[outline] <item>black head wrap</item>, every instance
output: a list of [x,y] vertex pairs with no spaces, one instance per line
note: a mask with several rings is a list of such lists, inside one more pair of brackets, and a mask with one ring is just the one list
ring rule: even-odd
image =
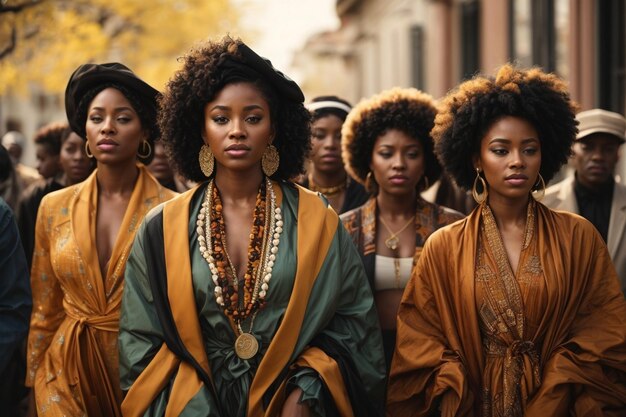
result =
[[65,108],[67,117],[72,130],[84,138],[86,137],[85,127],[86,119],[86,114],[79,114],[77,110],[84,95],[95,88],[120,85],[135,95],[140,101],[142,106],[151,114],[156,115],[157,99],[160,93],[155,89],[135,75],[129,68],[119,63],[106,63],[104,64],[85,64],[78,67],[71,76],[65,91]]
[[221,61],[218,66],[220,76],[219,85],[224,85],[235,82],[242,81],[255,81],[261,79],[265,81],[282,97],[287,100],[300,103],[304,102],[304,96],[299,86],[287,76],[280,71],[274,68],[271,61],[262,57],[257,54],[245,44],[241,43],[237,47],[238,56],[228,54],[224,54]]
[[352,107],[350,103],[336,96],[320,96],[315,98],[305,107],[310,111],[313,121],[328,115],[335,115],[344,122]]

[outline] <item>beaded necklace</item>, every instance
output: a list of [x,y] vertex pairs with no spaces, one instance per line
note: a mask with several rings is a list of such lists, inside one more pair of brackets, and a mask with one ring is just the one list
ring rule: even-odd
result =
[[332,196],[341,192],[347,188],[348,177],[337,185],[328,187],[324,187],[315,183],[311,172],[308,176],[309,186],[310,191],[320,192],[325,196]]
[[[215,286],[214,293],[217,302],[227,316],[231,317],[239,334],[235,343],[235,351],[240,358],[249,359],[255,356],[258,351],[258,342],[252,334],[252,327],[257,313],[264,305],[280,240],[283,224],[280,206],[276,208],[276,197],[270,180],[266,177],[260,186],[256,201],[253,222],[248,249],[248,259],[243,281],[243,291],[240,288],[235,268],[226,249],[226,229],[222,213],[223,207],[219,192],[212,179],[207,187],[202,205],[197,219],[197,233],[200,252],[209,265],[212,280]],[[241,323],[250,316],[251,322],[248,332],[243,331]],[[239,292],[243,292],[242,301]],[[210,226],[205,228],[206,223]]]

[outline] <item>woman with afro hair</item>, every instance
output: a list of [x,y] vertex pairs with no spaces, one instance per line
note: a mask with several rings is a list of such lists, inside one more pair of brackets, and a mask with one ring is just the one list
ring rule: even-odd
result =
[[165,145],[180,173],[200,184],[152,212],[144,222],[129,257],[121,319],[120,352],[122,389],[127,392],[122,408],[125,416],[160,416],[164,415],[241,417],[248,416],[381,416],[384,404],[384,364],[381,338],[372,297],[358,254],[335,213],[320,196],[289,181],[301,173],[310,147],[310,119],[300,87],[239,40],[226,37],[218,41],[207,41],[185,56],[182,68],[171,79],[162,100],[159,120]]
[[574,214],[552,211],[539,202],[546,184],[567,160],[576,132],[575,107],[562,80],[538,69],[522,70],[507,64],[498,70],[495,78],[479,76],[460,85],[446,96],[432,132],[437,156],[458,185],[471,190],[479,205],[467,218],[431,235],[404,293],[398,316],[398,338],[388,388],[387,413],[391,416],[480,416],[484,417],[551,416],[623,416],[626,412],[626,303],[620,290],[617,276],[603,240],[590,223]]
[[432,97],[415,89],[394,88],[362,101],[349,113],[342,131],[343,156],[348,173],[357,181],[365,185],[370,194],[369,200],[362,206],[343,214],[341,218],[360,254],[373,292],[382,331],[387,370],[390,366],[396,339],[396,316],[405,285],[428,237],[436,230],[463,217],[460,213],[424,200],[419,194],[432,182],[436,181],[441,173],[441,167],[433,152],[433,144],[430,134],[437,111]]

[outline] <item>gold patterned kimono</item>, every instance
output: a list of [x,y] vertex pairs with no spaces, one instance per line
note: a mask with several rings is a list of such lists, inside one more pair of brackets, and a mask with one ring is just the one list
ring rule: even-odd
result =
[[161,186],[143,165],[138,165],[139,174],[110,259],[106,276],[101,275],[96,246],[95,230],[98,190],[95,172],[83,182],[45,196],[38,211],[36,228],[35,247],[31,276],[33,307],[28,344],[27,385],[34,387],[38,416],[120,416],[121,392],[119,385],[117,337],[125,265],[136,231],[147,212],[156,205],[173,197],[175,193]]
[[404,293],[398,316],[398,336],[388,389],[387,416],[443,416],[522,417],[625,416],[626,411],[626,302],[620,290],[617,275],[604,242],[591,223],[576,215],[553,211],[531,200],[528,209],[526,228],[517,270],[512,270],[494,217],[488,206],[478,207],[464,220],[434,233],[429,239]]

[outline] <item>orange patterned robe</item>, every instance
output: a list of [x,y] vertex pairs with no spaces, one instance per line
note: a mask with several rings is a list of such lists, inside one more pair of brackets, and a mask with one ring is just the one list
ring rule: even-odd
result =
[[512,271],[495,220],[488,207],[479,207],[464,220],[435,232],[428,240],[405,291],[398,315],[398,335],[388,389],[387,416],[426,416],[430,415],[492,417],[545,416],[557,417],[588,416],[625,416],[626,411],[626,302],[620,290],[617,276],[605,244],[593,226],[580,216],[552,210],[530,201],[526,231],[517,271]]
[[121,226],[108,266],[106,277],[101,275],[95,243],[95,223],[97,203],[96,171],[84,182],[47,195],[42,201],[37,217],[35,247],[31,277],[33,297],[33,309],[28,344],[27,385],[34,387],[38,416],[120,416],[121,392],[119,385],[117,340],[119,316],[126,260],[136,232],[146,213],[154,206],[173,197],[175,193],[161,186],[145,167],[138,166],[140,172]]

